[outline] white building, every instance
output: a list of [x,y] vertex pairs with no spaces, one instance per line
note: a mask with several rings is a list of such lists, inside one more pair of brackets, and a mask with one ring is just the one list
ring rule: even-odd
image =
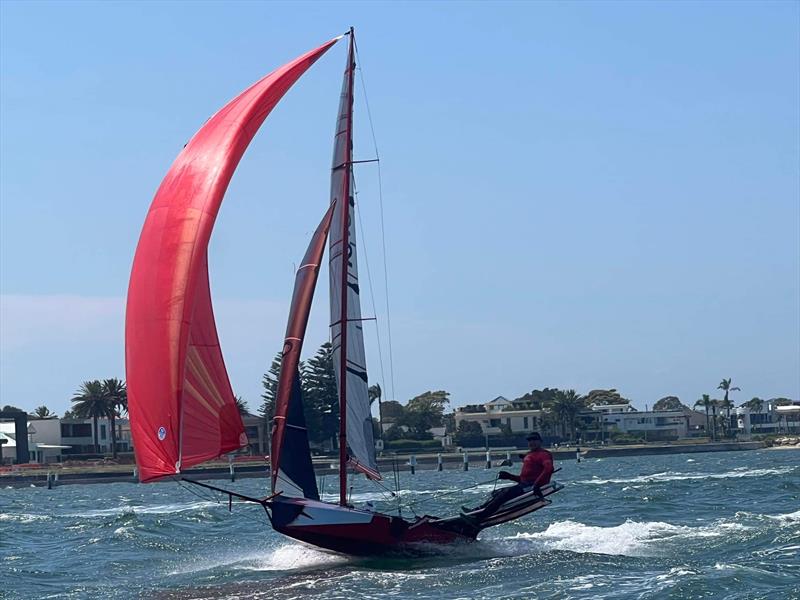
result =
[[778,406],[768,401],[763,404],[762,410],[752,410],[746,406],[742,406],[735,409],[736,425],[738,432],[742,437],[747,438],[753,435],[763,435],[787,433],[800,433],[800,402],[796,402],[790,405]]
[[523,433],[538,430],[541,422],[542,411],[522,407],[502,396],[498,396],[492,400],[480,405],[473,405],[457,408],[455,412],[455,424],[457,430],[461,422],[474,422],[479,424],[484,435],[496,435],[502,433],[502,426],[508,426],[512,433]]

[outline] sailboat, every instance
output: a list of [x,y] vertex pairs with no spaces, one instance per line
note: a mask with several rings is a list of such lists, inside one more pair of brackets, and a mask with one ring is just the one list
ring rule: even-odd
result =
[[[130,421],[140,479],[144,483],[172,477],[262,505],[275,531],[324,549],[355,555],[374,555],[422,544],[446,544],[473,541],[483,528],[514,519],[550,504],[549,496],[561,488],[553,483],[514,499],[482,523],[459,516],[444,518],[424,516],[411,520],[352,505],[348,498],[348,477],[360,473],[375,481],[382,478],[376,459],[368,392],[354,221],[353,100],[355,69],[355,37],[352,29],[280,67],[245,90],[211,117],[182,150],[158,188],[146,217],[133,262],[126,309],[126,365]],[[284,94],[324,54],[343,37],[348,39],[347,59],[336,122],[329,203],[297,270],[278,381],[270,454],[270,495],[254,498],[186,477],[186,469],[243,448],[248,442],[224,362],[216,328],[209,285],[208,246],[214,222],[233,172],[258,129]],[[311,457],[298,369],[312,301],[327,241],[329,252],[331,340],[339,396],[338,471],[338,503],[320,498]]]

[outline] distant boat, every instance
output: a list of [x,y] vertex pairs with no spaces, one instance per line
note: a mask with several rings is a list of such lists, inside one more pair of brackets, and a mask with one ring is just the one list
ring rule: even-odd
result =
[[[483,523],[457,516],[443,519],[429,516],[409,520],[369,509],[354,508],[347,499],[348,477],[360,473],[373,480],[382,479],[375,456],[360,303],[354,211],[352,142],[355,42],[353,29],[288,63],[252,85],[210,118],[180,153],[158,189],[144,223],[131,272],[126,315],[126,363],[130,422],[141,482],[173,477],[263,505],[275,531],[325,549],[356,555],[370,555],[411,548],[421,543],[447,544],[474,540],[483,528],[513,519],[550,504],[546,498],[530,493],[512,500]],[[214,319],[209,284],[207,250],[213,225],[229,181],[247,146],[274,106],[305,71],[334,44],[347,35],[349,43],[334,140],[330,203],[315,232],[297,272],[283,350],[271,442],[271,494],[264,498],[253,498],[182,477],[185,469],[243,448],[248,443],[222,356]],[[339,397],[339,502],[322,501],[317,487],[304,418],[298,366],[318,274],[328,236],[329,248],[331,339]],[[554,484],[542,487],[543,497],[561,489]]]

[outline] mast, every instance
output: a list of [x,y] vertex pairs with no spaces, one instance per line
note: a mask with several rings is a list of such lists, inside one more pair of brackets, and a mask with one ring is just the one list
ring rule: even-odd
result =
[[341,225],[342,229],[341,255],[342,265],[341,273],[340,348],[340,394],[339,453],[340,505],[345,506],[347,502],[347,397],[347,362],[348,284],[350,197],[352,192],[350,188],[352,161],[353,89],[355,63],[354,56],[354,31],[352,26],[349,31],[349,44],[346,74],[348,82],[346,139],[344,163],[339,167],[345,169],[341,199],[342,213]]

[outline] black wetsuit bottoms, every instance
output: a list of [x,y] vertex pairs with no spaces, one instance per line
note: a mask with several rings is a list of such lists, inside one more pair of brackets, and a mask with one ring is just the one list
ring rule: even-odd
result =
[[519,483],[494,492],[490,500],[481,507],[481,512],[473,516],[476,520],[481,521],[494,514],[499,508],[503,504],[527,492],[531,486],[527,484],[524,485]]

